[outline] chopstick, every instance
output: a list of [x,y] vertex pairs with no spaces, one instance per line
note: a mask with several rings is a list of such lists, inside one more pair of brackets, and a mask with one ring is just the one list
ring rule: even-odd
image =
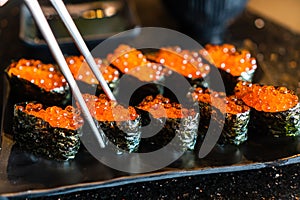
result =
[[74,40],[75,43],[85,58],[88,64],[91,68],[93,72],[100,84],[101,84],[102,88],[110,100],[116,100],[101,73],[92,55],[84,41],[72,18],[62,0],[50,0],[50,1],[62,20],[69,32]]
[[7,3],[8,0],[0,0],[0,6],[2,6],[6,3]]
[[[104,141],[95,124],[87,106],[84,100],[77,84],[69,68],[61,50],[55,37],[39,4],[37,0],[23,0],[32,14],[35,21],[47,43],[49,47],[52,54],[60,68],[68,83],[71,88],[72,92],[80,106],[84,117],[88,123],[101,148],[105,147]],[[115,100],[113,95],[96,65],[96,64],[92,56],[75,25],[63,3],[62,0],[51,0],[52,4],[58,12],[68,29],[76,44],[80,50],[83,54],[99,82],[108,96],[111,100]]]

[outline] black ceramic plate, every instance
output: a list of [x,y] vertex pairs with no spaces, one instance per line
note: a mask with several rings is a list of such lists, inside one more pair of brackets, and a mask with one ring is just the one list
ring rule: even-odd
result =
[[265,167],[286,165],[300,162],[300,151],[296,149],[299,144],[299,138],[293,140],[280,142],[270,141],[261,143],[249,142],[237,148],[231,146],[225,147],[217,147],[204,159],[198,159],[193,152],[186,152],[182,157],[168,167],[155,172],[143,174],[130,174],[114,170],[104,165],[94,158],[83,148],[80,151],[74,160],[66,162],[59,162],[47,160],[33,156],[18,149],[9,137],[3,136],[2,149],[0,156],[0,194],[8,197],[12,196],[17,197],[30,197],[61,194],[66,193],[73,192],[77,190],[86,190],[96,188],[111,187],[131,183],[158,180],[162,179],[203,174],[208,174],[265,168]]
[[[103,164],[92,156],[83,146],[73,161],[61,162],[53,161],[34,156],[21,150],[16,146],[11,138],[11,125],[12,113],[11,111],[13,99],[9,94],[7,97],[2,134],[2,149],[0,153],[0,195],[7,196],[16,196],[29,197],[60,194],[72,192],[78,190],[85,190],[104,187],[111,187],[130,183],[164,179],[203,174],[208,174],[256,169],[274,166],[286,165],[300,162],[300,137],[294,138],[250,137],[247,142],[238,147],[232,145],[222,146],[216,145],[209,155],[200,160],[194,152],[187,152],[180,158],[169,166],[158,171],[142,174],[131,174],[115,170]],[[3,88],[8,88],[7,82]],[[142,163],[135,163],[136,166]]]

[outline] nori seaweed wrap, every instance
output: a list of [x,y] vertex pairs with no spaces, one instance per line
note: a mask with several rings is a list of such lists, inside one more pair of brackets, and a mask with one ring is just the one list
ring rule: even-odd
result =
[[145,146],[143,151],[153,151],[162,148],[168,144],[175,137],[176,137],[174,149],[179,151],[194,150],[194,149],[198,134],[197,133],[199,118],[199,113],[196,113],[194,109],[190,109],[184,108],[180,104],[176,103],[171,103],[169,99],[164,97],[161,95],[157,95],[156,97],[148,96],[142,101],[138,107],[142,113],[143,126],[148,125],[152,126],[147,130],[154,131],[155,135],[151,132],[151,137],[144,137],[141,142]]
[[[219,144],[232,144],[239,145],[247,140],[248,136],[247,134],[248,130],[248,125],[250,118],[250,108],[244,104],[242,100],[239,99],[235,96],[231,96],[228,97],[224,94],[226,93],[210,91],[208,89],[196,88],[192,94],[192,96],[194,101],[198,102],[200,113],[199,133],[200,137],[198,138],[203,139],[208,130],[212,114],[212,112],[220,112],[225,113],[225,121],[218,121],[219,124],[224,123],[221,135],[218,141]],[[214,99],[214,105],[212,103],[212,99]],[[212,109],[213,105],[216,109]]]
[[[87,93],[93,94],[97,94],[104,93],[101,86],[93,73],[91,69],[85,60],[83,56],[68,56],[67,58],[66,56],[66,61],[69,67],[71,72],[78,84],[82,92]],[[95,58],[95,61],[103,77],[112,91],[115,88],[117,80],[119,79],[120,74],[118,70],[108,65],[106,62],[99,58]]]
[[179,74],[185,77],[189,81],[191,85],[195,85],[203,87],[208,87],[207,83],[202,79],[209,74],[210,70],[210,66],[204,62],[202,56],[197,51],[193,51],[182,49],[177,46],[172,47],[164,47],[159,50],[156,54],[151,54],[149,59],[151,59],[158,63],[159,63]]
[[20,59],[19,61],[11,63],[11,64],[5,71],[11,86],[11,92],[15,98],[14,99],[15,102],[33,101],[38,101],[48,106],[53,105],[60,105],[65,106],[70,100],[70,90],[68,85],[63,75],[58,70],[54,65],[50,64],[45,64],[38,60],[34,60]]
[[199,52],[205,58],[215,66],[217,67],[221,75],[224,82],[225,88],[227,95],[232,95],[234,92],[234,88],[238,81],[246,81],[251,82],[257,67],[256,60],[255,58],[251,56],[250,52],[246,50],[242,50],[238,51],[234,45],[228,44],[219,45],[215,45],[207,44],[204,49]]
[[[126,101],[130,99],[129,105],[136,106],[142,101],[145,96],[161,94],[163,93],[164,89],[162,85],[166,76],[169,76],[172,72],[158,63],[154,63],[147,60],[145,55],[140,51],[134,48],[124,44],[117,47],[115,51],[107,56],[107,60],[120,71],[122,75],[114,92],[115,95],[119,102],[124,103],[128,103]],[[127,96],[130,94],[132,96]]]
[[250,83],[241,81],[237,85],[235,89],[236,95],[244,101],[247,106],[251,107],[251,119],[249,124],[250,128],[254,130],[254,133],[270,135],[277,137],[292,136],[296,136],[300,135],[300,107],[298,97],[294,92],[285,87],[278,87],[265,85],[255,84]]
[[109,100],[105,94],[100,94],[98,97],[93,95],[88,94],[84,94],[83,96],[92,115],[95,121],[98,128],[103,130],[104,133],[110,142],[119,148],[113,148],[118,154],[122,154],[122,151],[126,151],[130,153],[137,151],[140,142],[141,130],[141,119],[140,115],[136,112],[135,108],[130,106],[127,108],[113,101]]
[[23,149],[36,155],[56,160],[68,160],[74,158],[80,146],[80,131],[83,124],[83,120],[81,117],[79,112],[71,106],[68,106],[64,109],[56,106],[45,108],[44,110],[42,104],[31,102],[28,103],[20,103],[15,105],[13,123],[13,137],[17,144]]

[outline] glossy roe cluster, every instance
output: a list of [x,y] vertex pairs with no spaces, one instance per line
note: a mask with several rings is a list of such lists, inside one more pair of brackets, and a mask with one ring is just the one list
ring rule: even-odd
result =
[[235,114],[242,113],[247,111],[251,109],[250,108],[244,104],[239,100],[238,100],[236,96],[232,96],[226,97],[225,93],[217,92],[210,92],[201,88],[196,88],[192,94],[193,99],[196,101],[206,103],[211,105],[219,109],[220,111],[224,111],[226,108],[226,113]]
[[112,101],[104,94],[100,94],[98,97],[90,94],[83,94],[83,97],[87,105],[92,116],[98,121],[121,121],[134,120],[139,116],[134,108],[134,107],[129,106],[128,108],[123,107],[123,106],[118,104],[114,101]]
[[118,46],[119,47],[115,49],[113,54],[109,54],[107,57],[108,61],[110,62],[119,69],[122,73],[126,73],[130,71],[132,69],[139,66],[143,66],[147,64],[148,62],[146,58],[141,51],[138,50],[127,45],[123,45],[125,44]]
[[155,81],[161,79],[166,73],[170,73],[170,71],[169,71],[162,66],[158,64],[148,61],[141,51],[138,50],[127,45],[122,45],[118,46],[115,50],[113,54],[108,54],[107,59],[123,73],[129,74],[137,78],[142,81]]
[[65,79],[63,75],[58,71],[54,65],[50,64],[45,64],[38,60],[31,60],[21,59],[17,62],[15,62],[10,65],[8,72],[9,75],[14,75],[20,78],[27,80],[41,88],[42,88],[47,91],[50,91],[56,88],[59,88],[66,85],[67,84]]
[[230,44],[224,44],[222,45],[206,45],[205,48],[206,52],[200,52],[203,54],[209,54],[205,56],[210,57],[210,58],[212,62],[217,67],[233,75],[234,76],[239,76],[244,72],[248,72],[256,69],[257,67],[256,63],[256,59],[252,57],[251,56],[250,52],[246,50],[237,51],[235,47],[236,46],[234,46]]
[[[94,75],[91,69],[85,60],[83,56],[70,56],[66,58],[67,63],[71,71],[71,72],[76,80],[80,80],[89,84],[98,84],[98,81]],[[101,59],[95,57],[95,61],[101,72],[103,77],[106,81],[108,83],[116,81],[119,77],[119,71],[115,69],[110,66],[103,63]]]
[[46,108],[46,110],[44,109],[42,104],[28,103],[25,107],[21,106],[17,106],[16,109],[21,110],[21,111],[34,116],[40,118],[49,123],[51,127],[65,128],[66,129],[72,130],[76,130],[82,126],[84,122],[78,110],[71,106],[68,106],[64,109],[61,108],[56,106]]
[[152,96],[148,96],[142,101],[138,107],[139,108],[146,111],[150,112],[153,116],[155,118],[160,118],[164,117],[169,118],[184,118],[188,116],[193,116],[195,115],[195,111],[191,109],[182,108],[182,105],[177,103],[171,103],[169,99],[164,97],[161,95],[157,95],[154,99]]
[[129,74],[137,78],[141,81],[149,82],[152,81],[156,81],[162,79],[164,75],[167,75],[172,73],[172,71],[168,70],[159,64],[155,63],[148,62],[146,65],[137,67],[130,70],[128,73]]
[[258,84],[253,84],[246,82],[239,82],[236,87],[235,90],[236,95],[240,98],[249,106],[254,108],[259,111],[270,112],[276,112],[285,111],[297,105],[298,103],[298,97],[290,90],[285,87],[281,87],[267,86],[262,86]]
[[177,47],[171,47],[161,48],[158,54],[155,58],[156,62],[160,63],[167,67],[188,78],[194,79],[197,78],[203,78],[209,73],[210,69],[209,65],[202,62],[202,59],[199,53],[187,50],[183,50],[179,47],[175,46]]

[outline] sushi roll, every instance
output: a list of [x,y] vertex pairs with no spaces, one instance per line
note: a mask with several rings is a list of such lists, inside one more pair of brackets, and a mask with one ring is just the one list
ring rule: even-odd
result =
[[71,106],[67,106],[65,109],[55,106],[44,109],[42,104],[31,102],[23,103],[16,104],[14,108],[13,129],[13,137],[17,144],[23,149],[36,155],[44,157],[48,159],[61,160],[68,160],[74,158],[80,146],[80,132],[83,125],[83,120],[80,115],[80,112]]
[[[148,61],[145,55],[140,51],[130,46],[122,44],[115,51],[107,56],[107,60],[120,71],[122,75],[114,92],[119,102],[128,103],[124,101],[130,100],[129,105],[136,106],[142,101],[145,96],[162,94],[165,88],[161,85],[164,83],[165,77],[170,75],[171,71],[159,64]],[[127,96],[130,94],[132,96]]]
[[[247,133],[248,131],[248,125],[250,118],[250,108],[234,95],[226,97],[225,93],[210,91],[207,89],[197,88],[193,91],[192,96],[193,100],[197,102],[199,106],[200,113],[200,117],[199,130],[200,139],[203,139],[207,132],[210,123],[212,112],[220,112],[225,114],[225,121],[218,121],[219,124],[224,123],[224,125],[218,143],[221,144],[230,144],[239,145],[246,141],[248,137]],[[212,103],[212,98],[214,101],[214,106]],[[215,108],[217,109],[213,109],[213,105]],[[213,120],[217,119],[212,119]]]
[[150,137],[146,137],[142,139],[143,144],[147,146],[147,150],[153,151],[162,148],[168,144],[174,138],[176,139],[173,148],[179,151],[194,150],[195,145],[197,138],[197,133],[199,118],[199,113],[196,113],[194,109],[183,108],[181,104],[175,103],[171,103],[169,99],[164,97],[161,95],[157,95],[156,97],[148,96],[142,101],[138,107],[143,112],[142,116],[143,120],[143,126],[151,124],[150,130],[154,130],[157,131],[157,126],[161,128],[154,136]]
[[210,66],[202,62],[202,60],[201,56],[198,52],[186,50],[181,49],[181,48],[177,46],[175,47],[165,47],[160,49],[155,58],[155,61],[171,69],[187,78],[192,79],[196,79],[206,77],[210,70]]
[[245,102],[251,109],[251,114],[250,127],[254,130],[253,132],[266,135],[271,135],[275,137],[294,136],[300,135],[300,108],[298,97],[294,92],[285,87],[278,87],[266,85],[254,84],[247,82],[240,81],[235,88],[235,92],[237,96]]
[[177,46],[172,47],[165,47],[161,48],[155,56],[151,55],[151,59],[152,59],[156,62],[161,64],[166,67],[183,76],[193,85],[208,87],[208,83],[204,81],[204,77],[207,77],[210,71],[210,67],[208,64],[204,63],[202,57],[198,52],[182,49]]
[[[66,61],[69,67],[72,74],[77,81],[79,86],[84,93],[90,93],[95,94],[104,93],[98,81],[93,73],[91,69],[85,60],[83,56],[68,56],[67,58],[66,56]],[[117,80],[119,79],[120,74],[118,70],[110,66],[101,59],[99,58],[95,58],[95,61],[100,71],[108,85],[111,89],[112,90],[115,88]]]
[[45,64],[38,60],[34,60],[20,59],[19,61],[11,63],[11,64],[5,71],[11,86],[11,91],[16,98],[16,102],[31,101],[38,101],[46,105],[59,105],[66,106],[70,100],[70,90],[68,85],[63,75],[58,70],[54,65],[50,64]]
[[113,101],[109,100],[105,94],[100,94],[98,97],[93,95],[88,94],[84,94],[83,97],[95,121],[98,128],[102,130],[110,142],[114,144],[117,148],[112,149],[121,155],[124,151],[131,153],[137,151],[139,145],[141,133],[141,119],[140,115],[136,112],[135,108],[130,106],[127,108]]
[[114,52],[107,55],[107,59],[111,64],[117,68],[124,74],[129,72],[130,70],[135,68],[139,66],[144,66],[149,62],[145,56],[142,52],[128,45],[122,44],[117,47],[114,51]]
[[233,95],[234,88],[238,81],[246,81],[251,82],[255,72],[257,68],[256,59],[252,57],[249,51],[245,50],[238,51],[234,45],[228,44],[219,45],[215,45],[207,44],[203,50],[200,50],[200,54],[219,69],[219,73],[220,72],[223,79],[227,95]]

